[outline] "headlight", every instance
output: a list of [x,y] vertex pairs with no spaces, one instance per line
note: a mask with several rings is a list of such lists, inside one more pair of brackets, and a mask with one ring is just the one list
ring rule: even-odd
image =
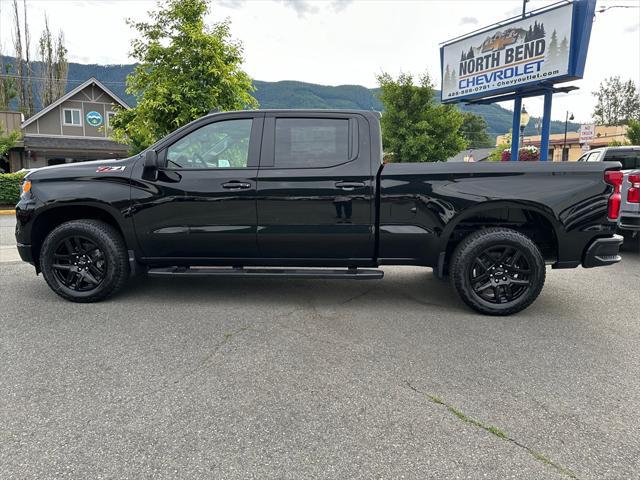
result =
[[25,195],[30,192],[32,184],[30,180],[25,180],[22,184],[22,195]]

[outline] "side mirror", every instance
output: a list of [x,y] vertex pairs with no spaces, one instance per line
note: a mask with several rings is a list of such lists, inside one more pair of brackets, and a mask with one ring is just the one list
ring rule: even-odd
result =
[[143,179],[152,181],[156,181],[158,177],[158,157],[157,153],[153,150],[147,150],[144,155],[144,166],[142,175]]
[[144,164],[145,168],[158,168],[158,156],[156,151],[152,150],[147,150],[145,153]]

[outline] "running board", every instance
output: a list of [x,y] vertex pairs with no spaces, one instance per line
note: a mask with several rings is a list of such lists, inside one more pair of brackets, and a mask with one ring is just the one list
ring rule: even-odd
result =
[[347,269],[306,269],[284,268],[239,268],[235,267],[231,268],[225,267],[168,267],[164,268],[152,268],[147,271],[148,276],[159,277],[171,276],[184,277],[212,277],[216,276],[225,277],[276,278],[328,279],[380,279],[384,277],[384,272],[380,270],[351,268]]

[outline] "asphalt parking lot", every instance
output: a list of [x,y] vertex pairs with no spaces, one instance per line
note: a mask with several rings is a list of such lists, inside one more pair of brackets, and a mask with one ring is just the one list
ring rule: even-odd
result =
[[[548,271],[547,284],[535,305],[511,318],[482,317],[465,308],[446,283],[436,280],[428,268],[386,268],[383,281],[258,280],[240,279],[137,279],[118,297],[92,306],[68,303],[54,295],[28,265],[13,261],[3,249],[0,267],[0,478],[291,478],[418,478],[627,479],[640,477],[640,254],[626,253],[623,262],[610,268]],[[11,220],[0,216],[1,244],[11,245]]]

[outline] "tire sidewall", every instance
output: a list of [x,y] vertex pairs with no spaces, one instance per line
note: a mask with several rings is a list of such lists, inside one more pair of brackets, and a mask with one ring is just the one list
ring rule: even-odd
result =
[[[477,237],[471,238],[469,242],[461,246],[461,250],[457,253],[453,267],[452,278],[453,284],[464,302],[479,312],[494,315],[508,315],[522,310],[528,306],[537,298],[543,287],[546,273],[544,260],[537,246],[527,237],[515,231],[505,230],[487,233]],[[531,270],[530,278],[531,286],[519,297],[513,301],[497,304],[486,301],[473,290],[470,278],[470,274],[475,258],[485,250],[494,246],[511,246],[519,249],[525,258]]]
[[[95,301],[106,297],[117,287],[119,277],[122,273],[117,270],[122,267],[118,257],[118,249],[114,239],[107,235],[94,224],[77,221],[73,221],[62,225],[53,230],[45,240],[40,255],[40,265],[44,278],[55,293],[67,299],[81,302]],[[54,273],[52,267],[54,261],[53,256],[56,248],[63,239],[75,235],[83,236],[94,242],[103,251],[106,267],[105,277],[95,289],[83,292],[70,289],[61,283]]]

